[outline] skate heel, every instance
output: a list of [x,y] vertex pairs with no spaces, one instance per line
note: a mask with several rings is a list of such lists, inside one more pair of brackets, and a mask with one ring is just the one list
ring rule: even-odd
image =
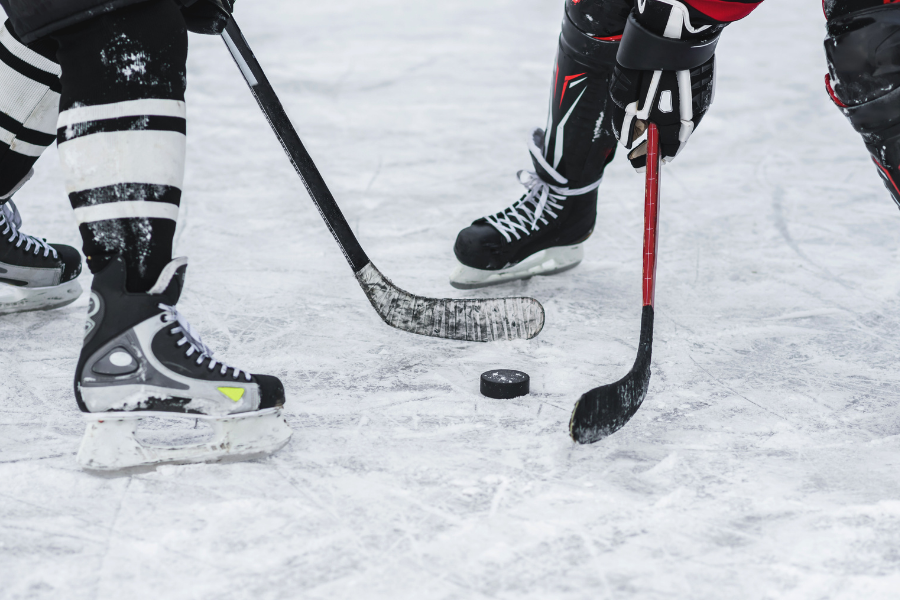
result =
[[[165,464],[180,464],[229,460],[245,460],[270,454],[281,448],[290,440],[292,433],[283,416],[280,407],[220,417],[179,413],[154,412],[128,413],[85,413],[87,426],[77,457],[78,462],[85,470],[112,471],[127,468]],[[201,443],[171,446],[142,443],[136,435],[140,420],[150,417],[169,419],[199,419],[210,425],[212,432],[209,439]]]

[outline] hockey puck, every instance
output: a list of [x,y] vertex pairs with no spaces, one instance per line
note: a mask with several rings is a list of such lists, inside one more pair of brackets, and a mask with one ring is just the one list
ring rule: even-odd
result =
[[530,376],[523,372],[514,370],[498,369],[484,372],[480,378],[480,390],[483,395],[490,398],[499,399],[511,399],[529,394],[530,384]]

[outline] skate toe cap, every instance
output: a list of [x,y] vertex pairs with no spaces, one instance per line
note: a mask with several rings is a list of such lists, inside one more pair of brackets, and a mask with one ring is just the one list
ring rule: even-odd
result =
[[256,380],[260,389],[260,410],[269,408],[280,407],[284,405],[285,401],[285,392],[282,382],[276,377],[268,375],[254,375],[253,376]]
[[76,278],[80,275],[82,267],[82,262],[81,255],[78,250],[67,245],[59,244],[50,244],[56,251],[60,259],[64,264],[62,277],[60,281],[61,283],[70,281]]
[[459,233],[454,246],[454,252],[457,258],[463,265],[478,269],[493,269],[502,268],[503,264],[498,264],[500,249],[504,240],[500,233],[492,226],[480,219]]

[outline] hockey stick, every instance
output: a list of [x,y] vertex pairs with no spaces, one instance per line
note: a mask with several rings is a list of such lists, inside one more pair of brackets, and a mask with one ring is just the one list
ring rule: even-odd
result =
[[659,173],[658,131],[655,124],[650,123],[648,128],[643,253],[643,303],[639,347],[634,365],[625,377],[616,382],[593,389],[582,395],[575,405],[570,421],[570,434],[574,441],[581,443],[593,443],[621,429],[637,411],[646,396],[649,387],[653,330],[657,241],[658,206],[660,186]]
[[525,297],[490,299],[439,299],[416,296],[397,287],[380,272],[369,259],[355,236],[310,156],[236,23],[232,17],[222,35],[224,41],[261,109],[284,149],[352,269],[360,285],[374,308],[384,322],[393,327],[417,334],[464,341],[490,341],[534,338],[544,325],[544,309],[536,299]]

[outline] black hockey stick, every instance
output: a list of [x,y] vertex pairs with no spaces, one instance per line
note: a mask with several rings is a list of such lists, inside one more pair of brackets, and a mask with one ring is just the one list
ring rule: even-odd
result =
[[471,341],[490,341],[534,338],[544,325],[544,309],[536,299],[525,297],[490,299],[439,299],[416,296],[397,287],[380,272],[367,257],[297,133],[233,17],[221,35],[269,123],[354,272],[359,283],[377,313],[390,326],[413,333],[449,339]]
[[637,411],[646,396],[650,380],[654,309],[657,242],[658,207],[660,186],[659,173],[658,131],[655,124],[650,123],[648,128],[643,253],[643,303],[639,347],[635,363],[627,375],[619,381],[593,389],[582,395],[575,406],[570,421],[570,434],[574,441],[581,443],[593,443],[621,429]]

